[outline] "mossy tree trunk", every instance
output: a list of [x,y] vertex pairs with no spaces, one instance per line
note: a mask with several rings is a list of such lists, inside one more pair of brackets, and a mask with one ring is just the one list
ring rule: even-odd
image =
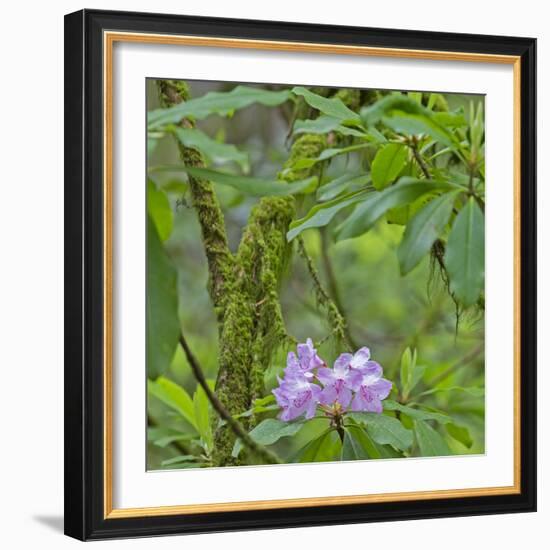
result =
[[[263,395],[264,372],[269,365],[273,352],[288,338],[282,316],[279,298],[280,282],[292,250],[285,237],[296,210],[293,197],[265,197],[252,210],[236,254],[232,254],[228,245],[224,217],[212,185],[209,181],[190,176],[189,180],[193,206],[200,224],[209,273],[208,290],[215,309],[219,334],[219,366],[215,390],[220,401],[230,414],[235,415],[249,409],[254,399]],[[279,176],[282,184],[307,177],[320,167],[297,171],[292,170],[295,159],[316,158],[327,145],[325,136],[305,134],[293,143],[288,161]],[[213,462],[215,466],[236,465],[242,460],[231,456],[235,436],[227,426],[219,427],[215,421]],[[167,107],[186,100],[190,97],[187,85],[183,81],[163,80],[158,82],[162,106]],[[202,166],[204,161],[200,151],[179,145],[182,160],[188,166]],[[256,421],[253,417],[244,422],[246,428],[251,428]],[[193,124],[185,119],[179,123],[188,128]]]

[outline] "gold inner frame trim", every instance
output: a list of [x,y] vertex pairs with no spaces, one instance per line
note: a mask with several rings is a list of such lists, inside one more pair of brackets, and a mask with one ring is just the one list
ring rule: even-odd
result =
[[[255,510],[390,502],[519,494],[521,490],[520,434],[520,376],[521,372],[520,293],[521,161],[521,87],[521,57],[506,55],[390,48],[244,39],[105,31],[103,36],[104,106],[104,364],[104,518],[109,519]],[[514,484],[510,486],[355,495],[268,500],[117,509],[113,509],[113,472],[112,419],[113,405],[112,378],[113,374],[112,347],[113,312],[112,308],[113,200],[113,153],[112,146],[113,124],[113,47],[116,42],[265,50],[274,51],[331,54],[504,64],[513,64],[514,108],[514,416],[513,422],[514,442]]]

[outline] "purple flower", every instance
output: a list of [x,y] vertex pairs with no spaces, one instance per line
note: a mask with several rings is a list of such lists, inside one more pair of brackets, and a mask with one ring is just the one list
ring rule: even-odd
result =
[[279,418],[284,421],[289,421],[298,417],[305,413],[305,418],[309,419],[316,415],[315,413],[321,391],[321,387],[314,383],[311,383],[309,378],[305,376],[302,372],[295,370],[289,370],[288,367],[285,371],[285,376],[283,380],[278,377],[279,387],[272,391],[275,396],[277,403],[282,409]]
[[308,338],[305,344],[298,344],[297,349],[298,359],[297,364],[302,371],[309,371],[322,366],[326,363],[317,355],[317,351],[314,347],[311,338]]
[[373,361],[366,361],[358,370],[361,376],[352,389],[356,392],[351,405],[352,411],[361,411],[378,413],[382,413],[382,405],[381,401],[388,396],[392,388],[392,383],[382,377],[383,369],[379,364]]
[[344,410],[349,406],[352,398],[352,389],[360,383],[362,377],[359,371],[354,370],[350,368],[350,361],[353,357],[350,353],[345,353],[340,355],[334,364],[334,368],[323,367],[318,369],[317,377],[324,387],[319,398],[320,403],[327,406],[334,405],[337,401]]

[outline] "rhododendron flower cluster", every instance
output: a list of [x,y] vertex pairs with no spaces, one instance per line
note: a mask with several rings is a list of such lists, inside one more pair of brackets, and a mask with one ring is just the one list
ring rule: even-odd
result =
[[382,377],[383,369],[378,363],[370,359],[370,350],[364,346],[354,354],[342,353],[336,360],[331,368],[319,357],[311,339],[308,338],[305,344],[298,344],[297,353],[289,352],[283,378],[278,378],[279,386],[273,390],[277,403],[282,408],[279,418],[284,421],[290,421],[304,414],[306,419],[314,417],[318,409],[330,416],[341,415],[349,411],[356,411],[382,413],[382,400],[388,396],[393,384]]

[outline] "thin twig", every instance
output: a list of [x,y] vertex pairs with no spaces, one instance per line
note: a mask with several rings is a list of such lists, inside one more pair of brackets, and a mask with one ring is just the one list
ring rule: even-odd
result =
[[413,153],[413,155],[421,170],[425,177],[425,178],[430,179],[430,173],[428,168],[424,160],[418,150],[416,141],[414,141],[410,146]]
[[283,464],[282,460],[274,453],[262,445],[253,440],[240,423],[229,413],[209,386],[204,375],[203,371],[188,345],[182,333],[180,333],[179,341],[181,345],[195,377],[197,381],[202,388],[213,407],[219,415],[227,424],[247,448],[270,464]]
[[355,349],[352,342],[348,338],[346,321],[342,314],[322,284],[317,270],[312,259],[305,248],[305,244],[302,238],[298,236],[298,248],[299,252],[304,259],[311,277],[313,281],[317,296],[318,302],[326,307],[333,332],[351,349]]
[[[325,273],[327,278],[328,288],[335,305],[343,318],[347,320],[346,312],[342,302],[338,286],[330,257],[328,253],[329,240],[326,227],[320,228],[321,240],[321,255]],[[354,340],[349,327],[349,322],[346,322],[345,328],[346,338],[355,350],[358,348],[357,344]]]

